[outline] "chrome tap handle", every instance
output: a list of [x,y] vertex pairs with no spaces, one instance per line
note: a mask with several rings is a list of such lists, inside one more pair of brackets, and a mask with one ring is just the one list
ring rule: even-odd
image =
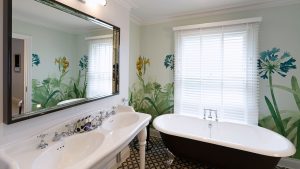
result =
[[100,111],[100,117],[101,121],[105,119],[104,114],[104,112],[102,111]]
[[211,110],[211,112],[214,112],[215,116],[215,120],[218,121],[218,115],[217,110]]
[[216,121],[218,121],[218,114],[216,109],[215,112]]
[[96,115],[91,121],[92,126],[95,128],[96,128],[102,124],[102,120],[100,116],[98,115]]
[[212,111],[214,110],[209,109],[209,114],[208,118],[211,119],[212,119]]
[[41,139],[39,144],[38,147],[38,148],[43,149],[47,147],[48,146],[48,142],[47,144],[44,139],[48,134],[42,134],[38,136],[36,137],[40,139]]
[[205,121],[206,117],[206,112],[211,110],[209,109],[204,109],[204,116],[203,118]]
[[118,107],[114,106],[112,108],[111,114],[114,115],[116,114],[116,110],[117,108]]
[[62,135],[60,134],[57,133],[59,132],[55,132],[54,137],[52,139],[53,142],[59,141],[61,139]]
[[41,134],[38,136],[36,137],[39,138],[42,140],[44,140],[45,136],[49,135],[47,134]]
[[105,114],[105,118],[108,118],[110,115],[109,111],[106,111]]
[[68,136],[69,134],[69,136],[74,134],[75,130],[75,123],[68,123],[70,124],[66,124],[65,127],[68,129],[67,134]]

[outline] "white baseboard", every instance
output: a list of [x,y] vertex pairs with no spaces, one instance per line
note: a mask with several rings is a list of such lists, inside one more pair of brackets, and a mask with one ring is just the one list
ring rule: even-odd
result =
[[279,161],[278,166],[283,167],[285,167],[291,169],[299,169],[300,167],[300,160],[289,158],[283,158]]

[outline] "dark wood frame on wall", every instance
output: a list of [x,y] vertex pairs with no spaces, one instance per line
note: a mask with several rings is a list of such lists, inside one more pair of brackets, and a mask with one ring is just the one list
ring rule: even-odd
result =
[[[3,0],[3,119],[5,124],[10,124],[29,119],[50,113],[69,108],[83,104],[95,101],[109,97],[114,96],[119,94],[119,78],[115,82],[116,86],[114,94],[103,97],[90,98],[84,101],[66,105],[62,107],[59,107],[48,110],[35,113],[29,116],[24,117],[13,120],[12,117],[12,106],[11,108],[12,102],[12,67],[11,65],[12,61],[11,57],[12,53],[11,51],[12,45],[12,0]],[[90,15],[73,8],[62,3],[58,2],[54,0],[34,0],[44,3],[53,3],[57,4],[65,9],[69,10],[77,14],[86,17],[82,19],[96,20],[109,25],[113,27],[113,40],[116,45],[114,49],[116,63],[120,69],[120,62],[119,64],[120,58],[120,28],[109,23],[101,20]],[[119,76],[119,68],[112,72],[114,73],[115,77],[120,77]]]
[[12,94],[11,87],[11,81],[12,83],[11,76],[11,51],[12,29],[12,0],[3,0],[3,117],[4,123],[8,124],[12,123],[12,116],[11,112],[12,110],[11,106],[12,102],[11,95]]

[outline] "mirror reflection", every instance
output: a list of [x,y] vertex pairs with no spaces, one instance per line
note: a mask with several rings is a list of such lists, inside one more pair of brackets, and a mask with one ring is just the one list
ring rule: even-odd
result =
[[72,104],[86,101],[92,98],[106,97],[118,92],[118,57],[114,52],[115,46],[114,30],[112,26],[101,22],[92,22],[33,0],[12,0],[12,47],[11,51],[12,93],[12,115],[13,119],[18,118]]

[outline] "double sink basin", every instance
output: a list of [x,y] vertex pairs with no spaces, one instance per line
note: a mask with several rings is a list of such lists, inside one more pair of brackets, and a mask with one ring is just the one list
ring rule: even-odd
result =
[[147,114],[132,112],[122,112],[107,118],[100,127],[92,131],[66,137],[56,142],[48,141],[49,146],[44,149],[38,149],[39,140],[35,137],[1,148],[0,153],[0,168],[3,169],[90,169],[104,167],[109,161],[113,159],[118,151],[126,146],[141,130],[147,126],[151,118],[151,116]]

